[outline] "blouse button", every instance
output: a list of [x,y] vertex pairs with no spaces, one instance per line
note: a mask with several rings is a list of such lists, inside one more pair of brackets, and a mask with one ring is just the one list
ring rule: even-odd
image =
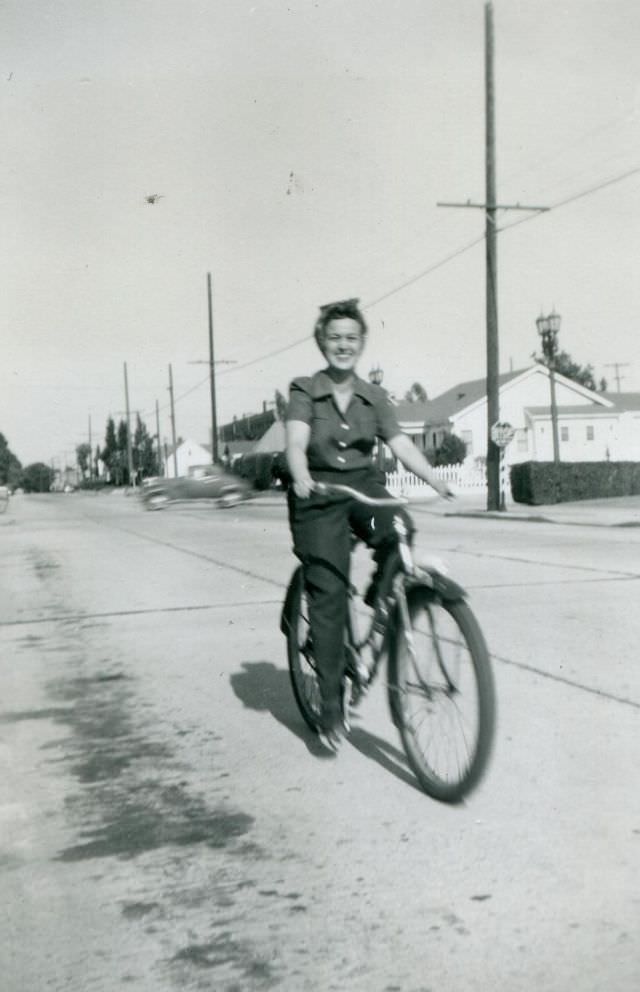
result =
[[347,446],[346,442],[342,441],[339,441],[338,444],[340,448],[346,448]]
[[345,458],[341,456],[337,456],[337,461],[341,463],[345,463],[346,461],[346,459]]
[[349,425],[343,422],[341,425],[342,429],[346,430],[350,430]]

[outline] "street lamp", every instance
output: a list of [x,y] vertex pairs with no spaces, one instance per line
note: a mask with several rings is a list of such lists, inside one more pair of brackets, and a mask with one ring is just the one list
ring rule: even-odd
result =
[[541,315],[536,321],[537,330],[541,338],[543,352],[549,372],[550,382],[551,412],[553,443],[553,455],[555,464],[560,462],[558,431],[558,424],[555,383],[555,358],[558,349],[557,338],[561,322],[561,316],[554,311],[546,316]]
[[[385,472],[385,456],[384,443],[381,438],[377,438],[377,449],[376,462],[378,470],[383,473]],[[375,385],[380,386],[382,383],[384,375],[383,371],[378,364],[369,371],[368,376],[370,382]]]

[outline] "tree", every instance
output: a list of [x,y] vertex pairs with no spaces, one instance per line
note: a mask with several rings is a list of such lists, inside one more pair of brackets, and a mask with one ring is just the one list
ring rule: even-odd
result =
[[82,443],[76,446],[76,456],[81,475],[83,479],[88,475],[91,475],[91,467],[90,463],[91,459],[91,446],[87,443]]
[[443,439],[439,447],[436,449],[433,460],[436,466],[445,465],[459,464],[463,462],[466,456],[467,444],[455,434],[446,434]]
[[[107,469],[109,481],[117,485],[123,484],[125,480],[125,472],[127,464],[126,443],[127,430],[125,421],[120,421],[117,433],[113,418],[109,417],[106,428],[105,443],[101,457]],[[122,448],[122,428],[124,428],[124,458]]]
[[[566,351],[560,351],[555,355],[554,362],[554,370],[558,373],[568,378],[593,391],[596,391],[596,385],[593,366],[589,364],[581,367]],[[534,358],[537,363],[547,365],[547,359],[543,356],[539,356],[534,353]]]
[[22,471],[21,484],[25,491],[29,493],[36,492],[49,492],[54,476],[53,470],[47,465],[41,462],[37,462],[29,465]]
[[154,448],[154,439],[149,433],[147,427],[137,413],[136,426],[133,440],[132,451],[133,462],[137,477],[142,478],[159,475],[157,454]]
[[405,395],[404,400],[411,403],[426,402],[428,398],[427,393],[423,386],[419,382],[415,381]]
[[114,482],[116,477],[117,457],[117,442],[115,428],[115,424],[113,418],[109,417],[107,422],[106,429],[104,446],[100,454],[100,457],[105,466],[108,477],[110,482]]
[[0,432],[0,484],[14,488],[20,484],[20,479],[22,467],[20,462],[10,449],[7,441],[4,435]]
[[275,394],[275,406],[277,419],[283,421],[285,418],[288,404],[286,399],[280,391],[276,389]]

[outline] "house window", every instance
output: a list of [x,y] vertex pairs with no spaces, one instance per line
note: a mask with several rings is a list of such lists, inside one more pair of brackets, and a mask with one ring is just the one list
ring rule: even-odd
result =
[[593,425],[587,425],[586,428],[586,440],[589,441],[593,441],[594,439],[594,429]]
[[568,426],[561,426],[560,433],[561,441],[566,442],[569,440],[569,430]]
[[461,438],[466,445],[466,449],[465,458],[473,455],[473,430],[462,430],[461,433]]
[[517,452],[528,452],[528,439],[527,428],[516,430],[516,436]]

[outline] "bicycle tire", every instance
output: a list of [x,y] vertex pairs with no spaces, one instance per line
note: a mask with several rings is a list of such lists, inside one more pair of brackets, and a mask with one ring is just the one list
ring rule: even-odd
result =
[[312,730],[317,731],[320,722],[321,708],[320,690],[315,662],[312,655],[308,614],[308,608],[301,569],[297,569],[293,576],[286,600],[286,623],[288,666],[294,696],[299,710],[304,720]]
[[[450,803],[459,802],[477,786],[487,768],[494,739],[496,711],[495,688],[489,654],[483,634],[469,606],[462,600],[449,602],[440,600],[428,586],[417,586],[407,591],[407,600],[416,655],[412,656],[400,624],[393,640],[389,663],[389,693],[393,719],[398,728],[408,762],[423,790],[434,799]],[[461,695],[467,690],[471,700],[469,704]],[[467,704],[472,710],[467,719]]]

